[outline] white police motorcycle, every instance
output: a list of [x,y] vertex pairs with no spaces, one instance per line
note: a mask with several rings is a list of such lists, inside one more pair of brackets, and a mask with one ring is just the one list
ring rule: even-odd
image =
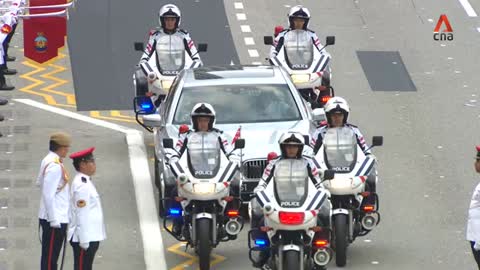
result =
[[[323,139],[323,143],[315,157],[319,164],[321,170],[331,169],[335,172],[334,178],[323,182],[325,188],[329,190],[331,194],[333,235],[332,246],[335,251],[336,261],[337,266],[342,267],[346,265],[347,249],[348,245],[354,241],[357,236],[364,236],[377,226],[380,221],[380,215],[378,212],[378,197],[376,193],[365,192],[366,182],[368,177],[377,177],[376,169],[374,167],[376,160],[365,155],[360,147],[357,143],[356,136],[353,130],[347,127],[329,128],[326,133]],[[373,136],[372,147],[383,145],[383,136]],[[367,203],[366,197],[373,196],[373,204]]]
[[[324,269],[333,256],[330,247],[330,228],[322,227],[317,223],[319,211],[324,203],[328,203],[328,194],[317,190],[308,175],[305,163],[301,160],[285,159],[278,162],[275,169],[274,177],[263,191],[258,193],[258,203],[263,208],[264,218],[264,226],[258,229],[249,230],[249,258],[255,264],[254,252],[268,252],[269,258],[266,264],[270,269],[283,270]],[[333,177],[333,171],[324,171],[324,179],[329,179]],[[268,238],[264,238],[265,232]]]
[[[152,56],[149,61],[141,64],[136,69],[133,76],[133,80],[136,96],[145,96],[148,91],[159,97],[163,97],[167,95],[173,81],[180,71],[186,69],[199,67],[201,63],[192,59],[185,49],[184,41],[180,36],[174,35],[163,35],[158,40]],[[141,42],[134,42],[135,51],[144,51],[144,44]],[[207,44],[198,44],[198,52],[207,52]],[[154,104],[159,106],[159,101]]]
[[[334,96],[334,90],[330,84],[332,74],[330,64],[331,56],[324,48],[335,43],[335,36],[327,36],[325,46],[319,50],[314,45],[313,41],[307,31],[298,29],[300,30],[292,30],[287,32],[284,38],[284,45],[275,57],[269,60],[274,66],[281,66],[286,69],[296,87],[305,99],[311,103],[313,108],[322,107],[327,102],[330,97]],[[264,45],[273,45],[273,40],[272,36],[264,36]]]
[[[239,168],[236,162],[229,161],[221,150],[219,141],[217,136],[211,133],[196,132],[189,137],[186,151],[178,161],[169,165],[176,180],[178,196],[173,199],[182,207],[169,207],[163,224],[166,231],[180,241],[185,241],[194,248],[199,257],[199,265],[201,270],[210,270],[210,255],[212,249],[222,242],[236,239],[243,227],[244,221],[239,214],[240,198],[232,196],[230,186],[233,179],[239,176]],[[180,236],[173,233],[167,224],[173,219],[181,219],[183,223],[182,232]],[[163,139],[163,147],[167,150],[174,151],[172,138]],[[245,144],[244,139],[238,139],[235,143],[235,149],[243,149]]]

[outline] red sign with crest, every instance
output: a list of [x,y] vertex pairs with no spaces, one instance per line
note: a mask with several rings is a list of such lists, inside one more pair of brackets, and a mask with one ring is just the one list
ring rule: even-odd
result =
[[[66,16],[52,16],[50,17],[35,17],[24,19],[24,53],[25,57],[38,63],[44,63],[58,56],[58,50],[65,45],[65,38],[67,33]],[[68,0],[30,0],[29,2],[30,6],[41,6],[66,4]],[[30,9],[30,14],[43,14],[65,10],[62,8],[58,9]]]

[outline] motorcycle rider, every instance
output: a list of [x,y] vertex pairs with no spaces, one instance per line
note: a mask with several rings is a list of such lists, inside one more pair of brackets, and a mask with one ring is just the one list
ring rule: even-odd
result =
[[310,18],[310,14],[309,10],[301,5],[298,5],[291,8],[288,16],[289,24],[289,28],[285,29],[281,32],[277,33],[281,28],[276,28],[276,34],[277,34],[270,50],[270,59],[274,58],[279,52],[284,45],[284,38],[286,34],[290,31],[295,30],[299,30],[303,29],[309,34],[315,47],[319,50],[323,47],[318,37],[314,31],[308,29],[308,25]]
[[[178,161],[187,149],[188,141],[190,136],[195,133],[213,133],[217,135],[221,150],[227,157],[230,161],[239,163],[239,159],[237,155],[231,152],[235,149],[228,142],[221,130],[214,128],[214,126],[216,119],[216,114],[214,109],[211,104],[205,103],[197,103],[193,108],[191,112],[191,123],[194,130],[180,130],[181,133],[175,146],[175,150],[171,149],[165,149],[165,156],[168,164],[172,164]],[[176,179],[166,178],[165,180],[166,194],[171,194],[171,198],[175,198],[178,193],[176,187]],[[239,179],[235,178],[231,182],[230,189],[233,196],[238,197],[239,195],[239,190],[240,186]],[[179,236],[181,232],[181,227],[183,224],[183,220],[178,219],[174,219],[173,232]],[[171,204],[180,207],[180,204],[171,199]],[[172,192],[168,192],[169,189]]]
[[181,21],[181,14],[180,10],[176,5],[170,4],[165,4],[159,11],[159,22],[161,29],[156,29],[150,31],[148,43],[139,63],[140,64],[148,61],[151,57],[155,51],[156,47],[157,41],[161,36],[168,35],[177,35],[183,38],[183,42],[186,50],[189,55],[196,64],[196,67],[203,65],[194,42],[191,38],[189,33],[185,30],[179,28]]
[[[276,165],[283,161],[291,159],[301,160],[306,164],[306,168],[308,171],[309,178],[321,193],[323,203],[318,214],[318,222],[319,226],[330,228],[330,213],[331,205],[328,199],[330,195],[329,191],[324,188],[321,178],[323,178],[323,171],[318,170],[319,166],[315,164],[316,160],[310,157],[302,155],[305,142],[303,135],[298,132],[289,131],[282,134],[278,142],[281,150],[281,155],[271,159],[264,171],[258,185],[254,190],[255,198],[258,198],[259,192],[263,191],[274,178]],[[263,211],[257,199],[253,199],[251,202],[252,213],[251,222],[251,229],[260,228],[263,224]],[[268,251],[260,251],[257,262],[252,266],[259,267],[263,266],[268,258]],[[254,231],[253,235],[254,239],[263,235],[264,239],[267,237],[265,233],[258,231]]]
[[[331,98],[324,106],[325,113],[327,118],[327,122],[323,124],[313,133],[310,145],[313,149],[315,156],[323,143],[323,139],[328,129],[338,127],[348,127],[352,129],[356,135],[357,143],[363,151],[365,155],[376,160],[376,157],[371,152],[363,136],[358,127],[347,122],[350,110],[348,103],[344,98],[336,96]],[[374,172],[369,175],[367,179],[366,191],[374,193],[376,192],[376,170],[371,170]],[[374,196],[368,196],[366,202],[375,203]]]

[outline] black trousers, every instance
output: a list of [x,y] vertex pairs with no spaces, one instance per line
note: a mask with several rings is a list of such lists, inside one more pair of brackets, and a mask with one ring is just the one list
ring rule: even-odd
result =
[[9,43],[10,43],[13,36],[17,27],[18,23],[16,23],[12,28],[12,30],[7,36],[4,41],[2,45],[3,45],[4,57],[4,63],[6,63],[6,59],[8,55]]
[[61,224],[61,228],[54,228],[50,227],[50,223],[46,220],[40,218],[40,225],[42,229],[42,241],[41,264],[41,270],[57,270],[57,263],[66,235],[67,224]]
[[73,249],[74,259],[74,270],[92,270],[93,260],[94,262],[95,255],[99,247],[99,243],[98,241],[89,243],[89,249],[85,250],[81,248],[78,242],[73,242],[71,241],[70,243]]
[[474,247],[475,242],[474,241],[470,241],[470,244],[472,252],[476,262],[477,262],[478,269],[480,269],[480,251],[475,250]]

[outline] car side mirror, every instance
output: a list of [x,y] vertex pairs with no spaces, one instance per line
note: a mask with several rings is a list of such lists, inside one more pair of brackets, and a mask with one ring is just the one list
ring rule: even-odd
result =
[[156,109],[156,108],[152,101],[150,97],[146,96],[136,96],[134,99],[134,110],[136,114],[142,115],[146,115],[155,113]]
[[335,36],[327,36],[326,39],[326,43],[327,47],[329,45],[334,45],[335,43]]
[[197,47],[198,52],[206,52],[208,47],[208,44],[203,43],[199,43],[201,44],[198,44],[198,49]]
[[317,108],[312,111],[313,119],[315,121],[321,121],[326,120],[325,112],[323,108]]
[[273,45],[273,37],[271,36],[264,36],[264,44],[267,45]]
[[244,149],[245,145],[245,139],[237,139],[235,142],[235,149]]
[[383,144],[383,136],[373,136],[372,141],[372,146],[382,146]]
[[144,46],[143,42],[136,42],[135,41],[134,46],[135,51],[139,51],[143,52],[144,50]]
[[168,148],[173,149],[173,139],[171,138],[165,138],[162,140],[163,146],[164,148]]
[[325,170],[324,173],[324,180],[329,180],[334,179],[335,173],[333,170]]

